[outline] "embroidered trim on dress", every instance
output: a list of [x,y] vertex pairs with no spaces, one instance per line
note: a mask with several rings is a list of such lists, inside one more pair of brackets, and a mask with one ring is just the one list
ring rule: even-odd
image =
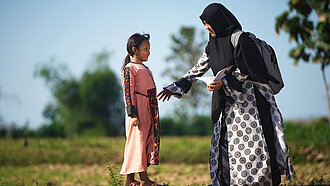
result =
[[147,92],[149,100],[149,108],[151,113],[152,119],[152,123],[154,132],[154,136],[153,151],[151,154],[151,160],[150,164],[154,165],[158,165],[159,161],[159,156],[160,138],[160,124],[159,119],[158,104],[156,94],[156,90],[155,88],[153,89],[149,89]]
[[129,69],[130,71],[129,67],[125,67],[124,72],[124,76],[125,92],[125,99],[127,112],[128,116],[133,116],[133,117],[137,115],[137,112],[135,106],[133,105],[132,104],[130,89],[130,76]]

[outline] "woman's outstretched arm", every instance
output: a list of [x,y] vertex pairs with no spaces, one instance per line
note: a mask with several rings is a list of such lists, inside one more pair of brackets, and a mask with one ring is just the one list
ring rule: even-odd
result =
[[203,54],[199,59],[196,65],[192,68],[181,78],[175,82],[167,86],[158,94],[159,100],[162,100],[163,102],[167,100],[168,101],[172,95],[178,98],[180,98],[189,91],[192,85],[196,80],[196,77],[200,77],[204,75],[209,69],[210,68],[209,63],[209,58],[206,52],[203,52]]

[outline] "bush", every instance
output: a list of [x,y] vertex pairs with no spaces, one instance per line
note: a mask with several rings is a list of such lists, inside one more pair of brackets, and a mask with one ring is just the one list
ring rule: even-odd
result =
[[39,135],[42,137],[64,137],[65,135],[64,131],[64,127],[61,123],[55,122],[49,125],[45,124],[40,127],[38,131]]
[[170,117],[165,117],[161,118],[161,135],[170,136],[194,135],[203,136],[207,136],[212,134],[213,129],[213,125],[210,116],[198,115],[190,119],[186,119],[178,118],[177,119]]
[[111,161],[109,161],[107,166],[108,172],[107,170],[108,177],[106,177],[106,179],[108,183],[108,185],[112,186],[115,185],[123,185],[124,183],[124,181],[123,176],[122,176],[118,173],[119,171],[118,169],[114,167]]
[[307,161],[320,161],[322,158],[327,161],[329,160],[329,156],[327,152],[329,152],[330,148],[329,149],[330,139],[329,135],[330,131],[330,126],[327,121],[324,121],[320,119],[310,123],[294,122],[285,122],[285,129],[286,139],[288,143],[293,161],[295,163],[304,163]]

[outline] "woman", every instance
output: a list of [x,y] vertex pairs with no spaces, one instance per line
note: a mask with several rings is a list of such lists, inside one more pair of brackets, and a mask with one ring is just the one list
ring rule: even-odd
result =
[[286,179],[291,179],[295,174],[289,158],[289,152],[285,141],[282,116],[275,102],[273,91],[270,87],[268,83],[282,83],[281,78],[269,76],[266,66],[256,46],[247,33],[242,33],[236,42],[236,46],[234,47],[231,40],[231,35],[236,32],[242,29],[240,24],[233,14],[222,5],[217,3],[214,3],[207,6],[200,17],[207,30],[210,32],[209,40],[204,52],[197,64],[180,79],[169,86],[165,87],[163,91],[159,93],[160,100],[168,100],[173,95],[178,98],[180,98],[187,93],[197,77],[202,76],[210,67],[214,74],[225,68],[230,67],[230,72],[221,80],[212,83],[207,87],[209,91],[213,91],[212,102],[212,120],[214,124],[214,130],[212,138],[209,158],[210,162],[210,173],[212,185],[251,185],[255,184],[270,185],[278,185],[281,181],[281,174],[286,174]]

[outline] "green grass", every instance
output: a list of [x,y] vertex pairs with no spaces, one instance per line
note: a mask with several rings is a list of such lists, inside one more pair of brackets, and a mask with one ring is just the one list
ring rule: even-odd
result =
[[0,140],[0,166],[9,165],[17,165],[24,166],[38,164],[49,163],[54,164],[58,163],[75,164],[105,164],[109,159],[116,162],[122,161],[122,155],[125,139],[124,137],[108,138],[95,138],[91,137],[89,138],[70,138],[66,139],[58,138],[49,138],[33,139],[35,138],[28,139],[28,145],[24,147],[24,139],[4,139]]
[[106,174],[106,167],[98,165],[77,165],[73,166],[65,164],[38,164],[40,165],[24,166],[8,166],[0,168],[0,176],[4,178],[8,182],[12,185],[37,185],[35,184],[44,185],[61,185],[65,184],[74,185],[78,185],[83,183],[89,185],[97,185],[101,184],[106,185],[105,172]]
[[[25,139],[0,139],[0,185],[111,185],[111,183],[125,179],[118,174],[123,158],[123,154],[125,141],[125,137],[87,137],[83,138],[55,138],[27,139],[27,146],[24,145]],[[148,171],[152,179],[158,178],[159,182],[171,185],[205,185],[209,184],[208,159],[210,142],[211,136],[203,137],[193,137],[189,136],[181,137],[169,137],[161,136],[160,159],[160,165],[156,166],[151,166]],[[318,123],[311,125],[298,125],[291,123],[285,124],[286,138],[290,149],[290,153],[298,176],[291,182],[282,182],[288,185],[327,184],[330,182],[329,176],[330,168],[329,153],[330,155],[329,143],[330,125],[326,123]]]
[[[28,145],[24,146],[25,139],[4,139],[0,140],[0,166],[15,165],[25,166],[45,163],[50,164],[63,163],[72,165],[77,164],[104,164],[110,160],[115,163],[119,163],[122,161],[125,141],[125,137],[115,137],[111,138],[103,137],[87,137],[85,138],[69,138],[65,139],[59,138],[44,138],[38,139],[32,138],[27,140]],[[288,123],[285,126],[286,136],[293,162],[296,163],[303,163],[309,161],[319,161],[316,157],[324,156],[323,159],[329,162],[330,142],[330,125],[326,123],[322,124],[318,123],[313,125],[299,125]],[[204,163],[208,163],[209,148],[211,136],[203,137],[167,137],[161,136],[160,161],[164,163],[181,163],[183,162],[193,164]]]
[[290,151],[290,156],[294,163],[298,163],[315,162],[323,161],[330,162],[330,124],[325,122],[315,122],[317,123],[309,124],[286,123],[285,127],[286,137]]
[[[52,164],[63,163],[72,165],[77,164],[104,164],[110,160],[115,163],[120,163],[123,158],[124,145],[125,141],[125,137],[116,137],[112,138],[102,137],[95,138],[91,137],[89,138],[71,138],[65,139],[59,138],[55,139],[47,138],[36,139],[34,138],[28,139],[28,145],[24,147],[24,139],[4,139],[0,140],[0,166],[15,165],[25,166],[30,165],[48,163]],[[208,153],[210,137],[161,137],[160,158],[160,162],[175,163],[179,162],[194,163],[208,163]]]

